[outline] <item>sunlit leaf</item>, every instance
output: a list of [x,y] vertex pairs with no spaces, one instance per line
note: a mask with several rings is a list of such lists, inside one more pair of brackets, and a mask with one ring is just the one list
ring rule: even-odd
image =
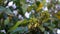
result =
[[42,9],[43,5],[44,4],[40,3],[36,10],[36,11],[40,11],[38,10]]

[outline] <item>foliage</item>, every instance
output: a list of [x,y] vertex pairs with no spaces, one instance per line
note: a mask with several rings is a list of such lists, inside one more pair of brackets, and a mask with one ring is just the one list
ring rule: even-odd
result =
[[[6,8],[6,6],[5,6],[6,4],[4,4],[4,2],[3,2],[4,0],[0,0],[0,30],[5,30],[6,31],[6,34],[38,34],[39,33],[40,34],[41,33],[42,34],[43,33],[44,34],[44,32],[46,32],[47,31],[48,32],[49,31],[49,32],[53,32],[53,30],[54,28],[60,28],[59,26],[57,26],[58,22],[60,21],[60,10],[57,10],[56,14],[55,11],[56,9],[59,9],[55,7],[55,4],[59,4],[59,3],[57,3],[57,1],[55,1],[56,3],[54,3],[54,1],[50,1],[50,3],[48,2],[47,4],[46,0],[38,1],[35,0],[35,2],[34,3],[26,2],[26,0],[19,0],[17,1],[17,0],[11,0],[8,2],[13,1],[16,4],[16,8],[14,9],[12,7]],[[18,14],[21,14],[23,18],[23,19],[18,19],[18,15],[16,16],[14,15],[13,10],[18,10]],[[28,12],[28,13],[31,12],[31,14],[30,14],[30,18],[27,18],[24,16],[25,12]],[[48,10],[45,10],[42,8],[47,7]],[[27,5],[30,4],[30,6]],[[31,11],[34,10],[34,12]],[[52,10],[50,11],[50,10]],[[31,0],[32,1],[32,0]],[[8,4],[8,3],[7,3]],[[49,4],[49,5],[48,4]],[[11,9],[12,8],[12,9]],[[26,30],[25,30],[26,29]],[[50,34],[51,34],[51,33]]]

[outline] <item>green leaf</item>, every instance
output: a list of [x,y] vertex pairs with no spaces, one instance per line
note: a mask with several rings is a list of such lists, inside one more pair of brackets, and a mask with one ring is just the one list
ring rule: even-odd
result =
[[13,12],[8,8],[7,7],[5,13],[8,15],[13,15]]
[[12,27],[7,31],[10,32],[16,29],[19,25],[23,25],[28,23],[26,19],[19,21]]
[[14,30],[20,25],[22,21],[18,21],[15,25],[8,30],[8,32],[10,32]]
[[39,26],[40,29],[43,33],[45,30],[46,29],[42,26]]
[[12,30],[14,31],[10,33],[13,33],[18,32],[22,33],[26,31],[27,32],[28,31],[28,27],[26,26],[24,27],[19,27],[14,30]]
[[49,26],[47,27],[51,30],[55,29],[51,26]]
[[48,26],[50,24],[48,23],[43,23],[44,26]]
[[4,12],[5,13],[8,15],[13,15],[13,12],[8,8],[6,8],[2,6],[0,6],[0,13]]
[[0,6],[0,13],[6,10],[5,9],[3,6]]
[[8,24],[10,20],[9,21],[9,17],[8,16],[6,20],[5,18],[4,25],[7,25]]
[[24,4],[23,2],[22,9],[23,9],[23,13],[25,13],[27,9],[27,4]]

